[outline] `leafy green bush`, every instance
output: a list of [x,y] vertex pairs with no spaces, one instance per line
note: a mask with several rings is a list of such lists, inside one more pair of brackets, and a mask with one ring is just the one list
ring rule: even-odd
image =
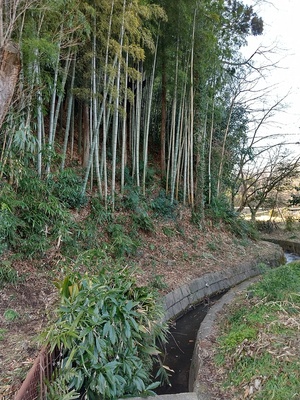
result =
[[107,269],[103,268],[98,275],[83,275],[75,274],[67,276],[58,286],[60,290],[61,300],[60,305],[57,311],[58,318],[46,332],[46,343],[50,345],[52,351],[56,346],[62,351],[62,361],[56,375],[63,387],[73,390],[89,399],[115,399],[128,395],[151,394],[153,389],[158,386],[159,382],[152,383],[151,372],[155,361],[159,354],[157,343],[166,341],[166,326],[162,322],[162,307],[158,305],[156,293],[145,287],[138,287],[130,270],[126,268]]
[[132,214],[132,218],[134,225],[135,229],[140,229],[145,232],[153,232],[155,229],[154,224],[148,213],[144,210],[138,208],[136,212]]
[[0,341],[3,341],[7,332],[7,330],[2,328],[0,328]]
[[140,229],[146,232],[150,232],[154,231],[154,225],[147,211],[147,205],[144,198],[140,193],[139,188],[130,187],[126,187],[126,191],[123,199],[123,203],[126,209],[134,212],[131,216],[133,222],[133,226],[136,230]]
[[13,321],[20,318],[20,314],[16,311],[12,309],[7,309],[4,313],[3,315],[5,319],[5,320],[9,321]]
[[16,208],[15,211],[19,218],[23,221],[24,225],[19,231],[20,239],[18,245],[19,249],[27,255],[37,254],[47,250],[53,240],[63,239],[65,235],[69,234],[70,215],[59,199],[52,194],[52,190],[47,181],[41,181],[37,175],[29,175],[21,179],[17,193],[18,197],[22,197],[22,205]]
[[24,226],[21,220],[8,209],[0,210],[0,254],[1,254],[10,247],[14,247],[18,239],[17,231],[19,226]]
[[174,219],[175,217],[176,202],[172,203],[170,199],[166,197],[165,191],[160,191],[159,195],[151,202],[151,208],[154,212],[154,216],[157,217],[162,217]]
[[210,206],[206,212],[207,217],[211,219],[214,223],[218,223],[223,222],[233,234],[237,235],[242,237],[247,236],[253,239],[258,239],[258,233],[256,228],[251,223],[240,216],[231,206],[228,200],[225,196],[221,196],[217,197],[214,197]]
[[20,278],[17,271],[12,267],[9,261],[2,261],[2,263],[0,265],[0,288],[4,286],[6,284],[14,284],[14,285],[18,282]]
[[14,247],[19,238],[18,233],[18,229],[24,227],[24,222],[16,215],[15,210],[17,207],[22,205],[23,203],[17,199],[16,193],[13,191],[12,187],[7,184],[2,184],[0,187],[0,254],[2,254],[6,249],[10,247]]
[[111,237],[112,243],[112,251],[116,257],[123,257],[131,254],[135,254],[137,249],[138,245],[137,241],[132,239],[125,231],[124,226],[120,224],[116,223],[109,226],[107,230]]
[[163,233],[168,237],[173,237],[176,233],[174,229],[170,227],[166,226],[163,226],[162,229]]
[[30,256],[44,252],[50,247],[52,242],[63,239],[69,234],[70,215],[63,204],[53,195],[51,184],[47,181],[42,180],[33,172],[27,171],[19,180],[18,187],[14,190],[6,184],[1,187],[0,198],[0,203],[1,207],[0,214],[0,247],[3,251],[6,247],[22,253],[27,256]]
[[52,177],[53,182],[51,182],[52,190],[53,195],[57,197],[65,206],[72,209],[81,207],[87,203],[87,199],[85,195],[82,195],[82,181],[75,172],[71,169],[66,169],[55,176]]
[[99,224],[101,225],[109,223],[112,221],[112,213],[104,207],[102,200],[98,197],[93,197],[91,200],[91,211],[90,218],[95,221]]
[[129,188],[127,185],[125,193],[123,197],[123,203],[126,209],[135,211],[140,205],[141,202],[139,190],[134,188],[130,186]]

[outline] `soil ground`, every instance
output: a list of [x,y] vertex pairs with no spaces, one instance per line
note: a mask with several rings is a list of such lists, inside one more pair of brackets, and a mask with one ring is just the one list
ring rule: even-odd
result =
[[[264,242],[238,238],[231,234],[221,227],[209,227],[202,231],[190,223],[189,215],[183,213],[180,219],[173,221],[157,221],[155,232],[147,235],[141,233],[142,244],[138,249],[136,255],[127,260],[127,263],[137,266],[137,279],[140,284],[151,284],[159,289],[162,294],[166,293],[193,279],[206,273],[229,268],[242,264],[245,259],[248,261],[257,259],[258,255],[266,255],[274,250]],[[0,289],[0,399],[9,400],[13,398],[38,354],[41,345],[37,342],[38,335],[47,325],[49,314],[55,303],[57,296],[57,291],[53,283],[54,279],[60,275],[60,264],[62,257],[58,251],[38,260],[15,260],[10,263],[19,275],[21,280],[15,285],[7,285]],[[13,310],[14,320],[9,320],[6,316],[8,310]],[[287,238],[292,235],[277,231],[275,235],[283,235]]]

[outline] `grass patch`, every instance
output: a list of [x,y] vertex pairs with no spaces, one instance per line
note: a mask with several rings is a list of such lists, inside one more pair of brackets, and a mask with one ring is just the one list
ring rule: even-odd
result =
[[3,341],[5,337],[5,335],[7,332],[7,330],[2,328],[0,328],[0,341]]
[[217,353],[215,359],[216,364],[223,369],[223,389],[231,392],[233,398],[270,399],[282,400],[287,399],[300,398],[300,370],[299,366],[300,354],[300,340],[299,336],[300,318],[300,262],[295,262],[267,272],[262,279],[251,287],[251,296],[241,295],[234,304],[228,307],[228,311],[219,324],[220,334],[217,346]]
[[12,284],[16,285],[19,280],[18,272],[12,267],[10,262],[8,261],[3,261],[0,265],[0,288],[4,286],[6,284]]
[[7,309],[4,313],[4,318],[8,321],[13,321],[20,318],[20,317],[19,313],[12,309]]
[[211,251],[217,251],[218,249],[218,245],[214,242],[208,242],[207,244],[207,248]]
[[173,228],[171,228],[167,226],[163,226],[162,229],[163,233],[168,237],[172,237],[175,236],[176,233]]

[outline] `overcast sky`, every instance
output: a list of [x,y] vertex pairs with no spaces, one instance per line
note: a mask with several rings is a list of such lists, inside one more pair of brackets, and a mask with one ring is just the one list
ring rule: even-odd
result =
[[[249,45],[248,49],[243,49],[246,55],[251,53],[260,45],[269,47],[275,44],[278,48],[278,53],[272,56],[274,61],[280,60],[279,67],[268,76],[267,83],[278,85],[274,90],[274,100],[282,97],[289,92],[290,93],[285,102],[287,107],[284,113],[279,113],[277,117],[278,123],[277,128],[279,132],[290,134],[294,134],[293,141],[300,141],[300,18],[300,0],[273,0],[271,1],[263,0],[255,9],[264,21],[264,33],[261,37],[249,38]],[[254,0],[244,0],[244,3],[253,5],[258,2]]]

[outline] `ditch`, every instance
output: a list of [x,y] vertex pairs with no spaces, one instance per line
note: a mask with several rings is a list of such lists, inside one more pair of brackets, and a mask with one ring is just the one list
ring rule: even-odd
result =
[[168,337],[168,342],[164,350],[165,356],[162,363],[173,371],[170,376],[170,385],[164,385],[155,390],[156,394],[176,394],[186,392],[188,392],[189,372],[198,330],[210,307],[224,295],[225,291],[217,295],[200,303],[191,309],[172,323],[169,329],[170,333]]
[[[188,385],[189,381],[189,373],[197,334],[201,324],[208,312],[210,307],[226,293],[223,292],[205,301],[194,307],[171,324],[170,329],[170,333],[168,338],[168,342],[164,350],[165,356],[162,363],[173,371],[170,376],[170,385],[164,384],[154,391],[159,395],[168,394],[177,394],[189,391]],[[286,262],[287,264],[295,260],[300,259],[299,255],[292,253],[285,253]]]

